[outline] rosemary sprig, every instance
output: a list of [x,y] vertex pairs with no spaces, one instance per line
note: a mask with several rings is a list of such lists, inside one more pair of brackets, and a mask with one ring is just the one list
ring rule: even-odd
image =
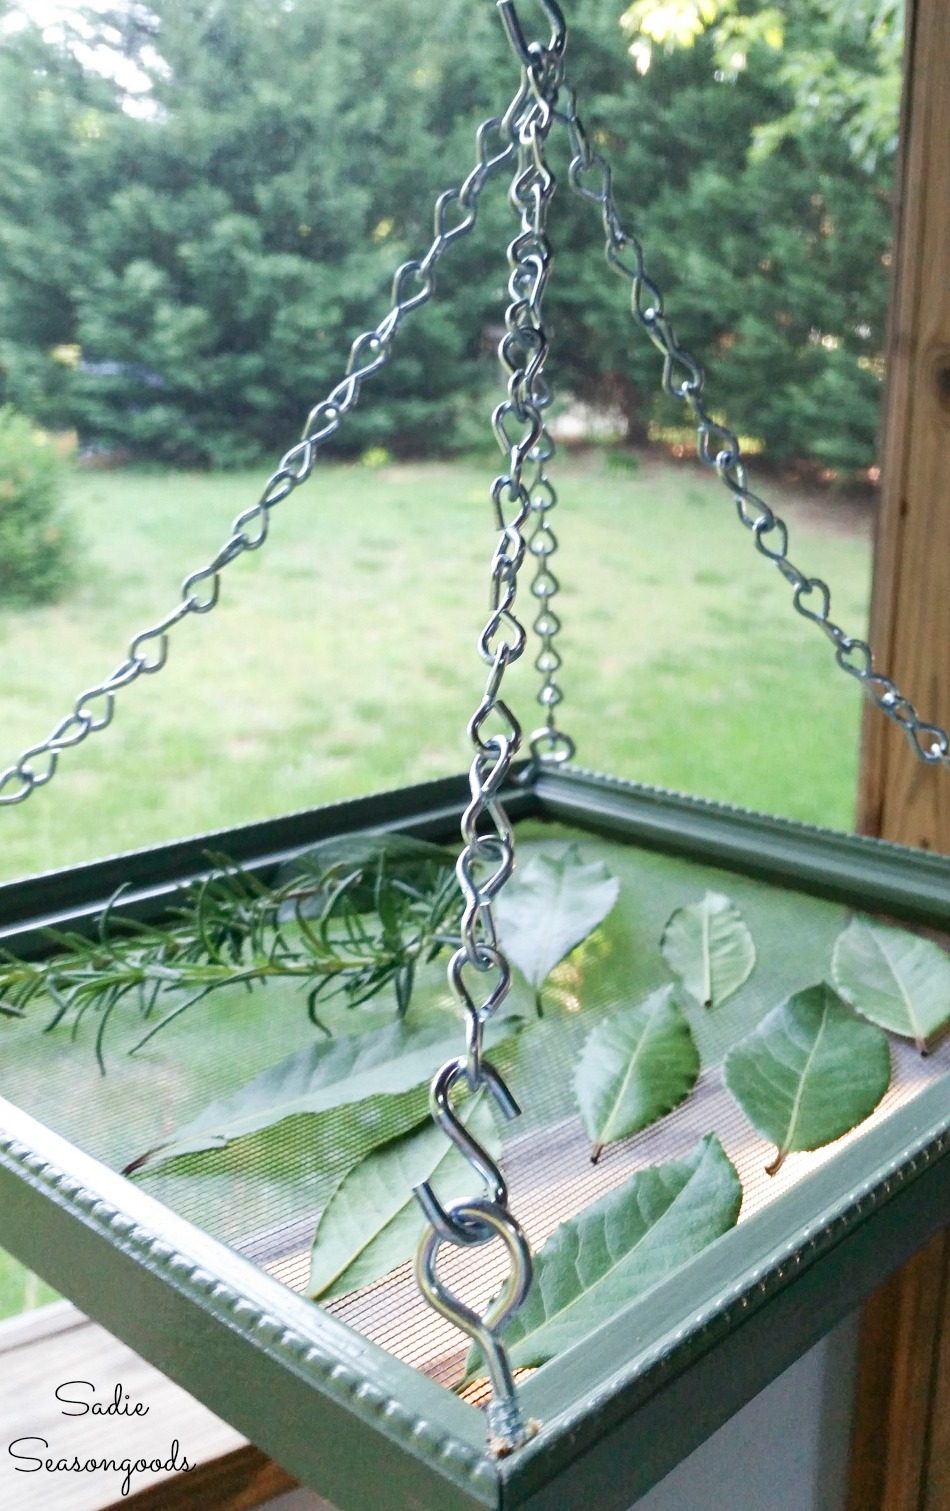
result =
[[122,891],[112,898],[99,919],[95,935],[47,930],[54,952],[41,960],[24,960],[0,950],[0,1013],[21,1018],[35,999],[45,995],[54,1005],[47,1032],[70,1016],[73,1038],[90,1009],[99,1016],[94,1046],[100,1069],[105,1070],[104,1042],[112,1016],[121,1005],[131,1000],[144,1022],[153,1019],[164,997],[177,998],[131,1047],[132,1054],[198,1002],[223,987],[243,984],[249,989],[275,979],[299,979],[305,993],[308,1017],[316,1027],[329,1034],[317,1011],[319,1001],[342,995],[350,1007],[357,1007],[391,986],[400,1018],[408,1010],[417,967],[456,942],[461,904],[449,852],[398,836],[333,842],[303,854],[268,884],[224,855],[208,854],[214,871],[186,891],[186,899],[165,924],[146,923],[118,912]]

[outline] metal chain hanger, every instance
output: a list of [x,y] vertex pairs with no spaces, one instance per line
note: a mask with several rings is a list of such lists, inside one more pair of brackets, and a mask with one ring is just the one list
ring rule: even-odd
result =
[[44,739],[26,749],[0,776],[0,804],[20,803],[55,776],[60,754],[111,724],[117,693],[144,674],[155,674],[167,663],[170,630],[190,615],[209,613],[218,603],[223,569],[245,552],[259,549],[267,538],[271,511],[311,475],[320,449],[335,435],[360,398],[363,383],[388,364],[404,317],[429,301],[436,287],[436,269],[447,248],[474,228],[484,184],[514,157],[516,149],[504,123],[523,103],[529,88],[523,80],[505,116],[489,118],[478,128],[476,164],[460,187],[445,190],[435,202],[433,242],[421,259],[404,262],[394,274],[391,309],[376,327],[359,335],[351,346],[344,377],[323,401],[310,410],[301,440],[284,454],[257,502],[234,519],[230,536],[214,557],[183,580],[180,602],[163,619],[133,637],[126,658],[98,684],[78,695],[73,708]]
[[[514,867],[514,835],[500,796],[523,742],[521,727],[501,694],[507,668],[524,654],[528,636],[516,613],[517,581],[527,553],[535,559],[534,594],[543,723],[528,741],[535,762],[562,762],[573,755],[573,742],[557,726],[560,622],[551,605],[559,587],[550,562],[558,545],[548,517],[558,500],[546,470],[555,449],[543,419],[552,398],[543,373],[548,349],[541,304],[552,264],[546,219],[555,183],[546,159],[546,142],[554,127],[566,131],[571,151],[569,181],[574,192],[600,210],[608,263],[630,282],[632,314],[662,353],[664,391],[688,404],[696,422],[700,458],[726,485],[759,553],[776,566],[793,590],[793,607],[829,636],[839,666],[860,682],[879,708],[903,728],[920,759],[950,766],[950,735],[924,720],[891,680],[875,671],[868,644],[847,634],[831,617],[830,591],[822,579],[807,576],[789,559],[787,525],[750,487],[737,436],[710,416],[703,398],[704,375],[695,357],[679,344],[659,290],[646,271],[641,243],[621,225],[606,159],[593,151],[563,67],[567,28],[557,0],[538,0],[551,31],[547,41],[527,41],[513,0],[495,0],[521,68],[521,82],[504,116],[491,118],[478,129],[476,164],[460,187],[447,190],[436,201],[434,238],[423,258],[404,263],[395,273],[391,309],[375,328],[356,337],[342,381],[309,414],[301,441],[284,455],[257,503],[239,515],[217,556],[184,580],[180,602],[165,618],[133,638],[126,659],[99,684],[83,693],[46,739],[29,748],[0,777],[0,803],[16,804],[53,779],[61,753],[111,723],[118,691],[144,674],[158,672],[167,660],[170,631],[182,618],[211,611],[218,600],[222,570],[239,556],[265,544],[271,510],[310,476],[321,447],[335,434],[360,398],[363,382],[388,364],[403,318],[432,298],[437,264],[449,246],[474,228],[483,187],[507,164],[514,165],[509,199],[519,225],[509,248],[509,302],[499,355],[508,373],[507,397],[493,413],[493,427],[507,463],[491,494],[499,536],[490,566],[490,613],[477,645],[488,672],[484,694],[467,728],[474,749],[457,872],[464,902],[460,944],[449,963],[449,979],[465,1019],[465,1053],[440,1068],[431,1086],[432,1115],[483,1182],[483,1194],[444,1206],[427,1182],[415,1192],[429,1222],[415,1262],[420,1289],[435,1308],[473,1337],[481,1349],[494,1391],[488,1416],[490,1449],[502,1455],[522,1445],[537,1428],[523,1419],[501,1331],[530,1289],[533,1260],[523,1230],[510,1210],[505,1177],[453,1105],[455,1088],[486,1092],[508,1119],[520,1111],[510,1089],[483,1053],[484,1025],[505,1001],[511,974],[497,935],[492,906]],[[483,1314],[465,1305],[441,1282],[436,1269],[442,1245],[479,1246],[499,1237],[507,1249],[510,1274]]]
[[[162,620],[133,637],[126,657],[102,682],[78,695],[73,708],[44,739],[24,750],[0,775],[0,805],[20,803],[55,776],[60,754],[111,724],[117,692],[143,675],[159,672],[167,660],[170,630],[187,616],[210,612],[218,602],[222,571],[239,556],[265,544],[271,510],[310,476],[321,447],[335,435],[360,398],[363,382],[389,363],[403,317],[430,300],[435,288],[435,270],[448,246],[475,227],[482,188],[514,156],[516,144],[503,137],[503,125],[530,93],[530,78],[546,55],[562,57],[568,30],[557,0],[538,0],[552,30],[548,43],[527,43],[513,0],[495,0],[523,72],[521,85],[505,116],[488,119],[477,130],[477,163],[460,187],[447,190],[436,200],[434,238],[424,257],[401,264],[394,277],[391,309],[377,326],[354,340],[343,379],[309,414],[301,440],[284,455],[256,504],[236,517],[229,537],[211,561],[184,579],[180,602]],[[712,418],[703,400],[704,376],[700,362],[678,342],[660,290],[647,271],[640,239],[623,227],[613,193],[611,168],[603,155],[592,150],[571,83],[561,80],[562,107],[552,104],[552,118],[567,130],[572,153],[568,178],[574,192],[600,209],[608,264],[631,283],[631,312],[664,356],[662,385],[669,395],[687,403],[696,421],[700,461],[715,470],[734,499],[741,522],[752,533],[757,550],[780,571],[793,590],[793,608],[818,626],[833,644],[837,664],[860,683],[876,706],[903,729],[918,758],[950,767],[950,733],[923,718],[891,678],[875,670],[869,643],[849,634],[831,617],[831,591],[822,579],[808,576],[788,558],[788,529],[783,519],[752,490],[736,433]],[[559,586],[548,561],[558,545],[547,517],[557,498],[544,467],[554,449],[542,424],[533,453],[532,510],[537,519],[529,548],[538,561],[533,590],[540,604],[534,627],[542,646],[535,664],[544,679],[539,697],[546,723],[531,736],[535,757],[562,762],[574,754],[573,742],[555,727],[555,711],[563,696],[555,678],[562,662],[553,642],[561,624],[550,603]],[[503,138],[493,151],[492,138]]]
[[859,681],[878,708],[903,729],[917,757],[950,768],[950,736],[941,726],[925,721],[890,678],[874,670],[871,647],[865,640],[848,635],[831,616],[831,591],[823,579],[808,576],[790,560],[787,523],[749,486],[747,469],[736,433],[711,417],[703,397],[705,375],[697,358],[679,343],[665,308],[664,295],[646,271],[644,251],[638,238],[622,226],[612,188],[612,171],[604,156],[591,150],[589,137],[576,108],[576,92],[567,82],[564,87],[565,107],[555,113],[568,131],[572,153],[569,171],[571,187],[582,198],[599,207],[605,238],[607,263],[631,284],[631,313],[663,355],[662,385],[667,394],[688,404],[696,423],[699,460],[715,470],[735,501],[740,521],[752,533],[756,549],[779,570],[793,590],[793,609],[820,627],[833,645],[838,666]]
[[[542,469],[554,451],[542,419],[551,397],[544,375],[548,343],[541,306],[552,263],[546,228],[555,182],[544,155],[561,77],[560,49],[550,48],[524,73],[531,90],[523,106],[507,118],[518,155],[509,197],[520,226],[508,249],[510,301],[498,353],[508,372],[507,397],[493,412],[493,428],[508,465],[490,489],[499,536],[491,564],[490,614],[477,645],[489,671],[484,695],[468,726],[475,753],[470,772],[471,801],[462,818],[463,849],[456,868],[465,903],[461,923],[461,943],[450,961],[448,975],[466,1022],[466,1056],[448,1061],[434,1077],[430,1098],[433,1116],[485,1184],[485,1196],[443,1207],[426,1181],[415,1192],[430,1224],[417,1253],[416,1278],[427,1301],[480,1344],[494,1392],[488,1408],[489,1445],[496,1454],[509,1453],[532,1435],[518,1404],[512,1372],[499,1332],[529,1290],[534,1267],[525,1235],[508,1206],[507,1186],[496,1164],[455,1114],[448,1096],[454,1084],[464,1078],[470,1093],[486,1087],[507,1119],[521,1112],[508,1087],[482,1053],[483,1026],[503,1004],[512,976],[496,932],[492,904],[514,867],[514,833],[499,797],[522,744],[522,730],[501,694],[506,669],[524,654],[528,637],[516,611],[518,575],[527,551],[524,531],[534,509],[538,518],[531,544],[540,564],[532,587],[541,604],[544,696],[555,684],[554,622],[547,605],[557,584],[547,565],[553,539],[544,519],[554,495]],[[489,1242],[500,1236],[508,1249],[510,1272],[502,1291],[483,1317],[458,1300],[439,1279],[435,1268],[442,1243],[466,1247]],[[555,699],[548,695],[549,723],[531,739],[533,748],[543,740],[558,756],[574,747],[554,729]],[[475,999],[463,976],[466,970],[482,977]],[[529,461],[537,469],[529,487],[523,475]],[[484,733],[492,717],[501,732]]]
[[[700,455],[731,489],[743,523],[753,531],[756,545],[794,588],[794,608],[820,624],[834,644],[839,665],[864,680],[877,704],[905,727],[919,755],[933,761],[947,756],[947,733],[923,722],[888,679],[872,676],[869,648],[848,636],[830,618],[830,593],[822,579],[808,578],[788,559],[785,523],[749,489],[736,435],[712,419],[702,402],[703,372],[695,358],[678,344],[659,290],[646,274],[641,244],[623,229],[613,197],[609,164],[592,150],[562,66],[567,27],[554,0],[540,0],[553,29],[549,44],[526,42],[512,0],[496,0],[536,103],[510,119],[518,134],[519,158],[510,198],[522,216],[522,232],[509,246],[511,303],[499,352],[509,371],[508,400],[494,412],[494,428],[510,467],[491,490],[501,536],[492,564],[492,612],[478,646],[490,669],[484,697],[468,727],[476,751],[470,774],[472,800],[462,820],[464,846],[457,869],[465,901],[461,945],[450,963],[449,978],[466,1019],[467,1055],[444,1064],[433,1080],[430,1099],[434,1119],[485,1183],[485,1195],[443,1207],[427,1182],[415,1191],[430,1223],[416,1256],[415,1277],[426,1300],[480,1345],[494,1392],[488,1408],[489,1448],[497,1457],[514,1451],[536,1433],[540,1424],[524,1420],[501,1330],[529,1292],[534,1264],[524,1233],[508,1206],[508,1188],[497,1165],[471,1135],[452,1107],[449,1092],[464,1077],[471,1092],[486,1086],[507,1119],[519,1112],[509,1089],[482,1053],[483,1024],[502,1004],[510,983],[510,969],[496,934],[491,905],[514,866],[513,832],[497,797],[521,741],[521,730],[499,693],[506,667],[523,654],[526,636],[514,612],[518,569],[526,548],[522,531],[533,509],[537,517],[530,547],[539,562],[532,589],[541,606],[535,625],[542,643],[536,665],[544,677],[540,699],[548,718],[530,742],[535,760],[567,760],[573,753],[573,742],[556,728],[555,711],[562,698],[555,677],[561,659],[551,643],[560,626],[549,605],[558,585],[548,563],[557,543],[545,515],[557,500],[544,469],[554,450],[542,418],[551,396],[541,375],[548,344],[541,317],[541,298],[552,261],[544,227],[555,184],[543,152],[553,122],[565,126],[571,144],[570,183],[577,194],[601,207],[609,263],[630,279],[632,312],[664,354],[663,384],[667,392],[689,402],[697,422]],[[439,1279],[435,1267],[442,1244],[469,1247],[502,1238],[508,1250],[509,1274],[483,1315],[466,1306]],[[494,979],[477,1005],[462,978],[466,966]],[[492,712],[502,715],[506,733],[484,739],[481,729]],[[530,458],[537,468],[529,492],[523,482],[523,463]],[[493,834],[478,831],[483,816],[492,819]],[[513,508],[512,522],[506,522],[504,503]],[[804,601],[816,593],[818,610]],[[921,735],[935,739],[926,750]],[[475,880],[479,865],[489,873]],[[594,188],[583,180],[593,172]]]

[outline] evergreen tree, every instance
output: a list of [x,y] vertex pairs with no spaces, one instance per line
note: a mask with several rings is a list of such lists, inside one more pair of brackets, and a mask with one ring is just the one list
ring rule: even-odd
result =
[[[351,339],[385,313],[394,266],[429,246],[433,197],[469,170],[475,122],[505,108],[518,73],[493,7],[478,0],[379,0],[285,0],[279,8],[251,0],[136,0],[112,14],[79,20],[57,40],[25,27],[0,36],[0,165],[0,394],[47,424],[76,424],[84,438],[176,461],[236,462],[289,445],[308,409],[339,380]],[[568,62],[595,145],[610,156],[623,215],[642,236],[680,336],[710,366],[710,401],[735,425],[762,438],[771,456],[849,470],[872,462],[879,396],[890,216],[886,109],[871,110],[874,79],[893,81],[896,64],[873,21],[893,0],[863,0],[846,26],[829,0],[787,0],[777,47],[771,6],[729,0],[692,33],[692,47],[655,45],[646,74],[636,72],[615,0],[585,0],[574,7]],[[490,349],[506,303],[504,249],[515,223],[501,183],[486,189],[478,230],[447,251],[436,300],[405,321],[393,366],[375,377],[335,445],[351,450],[375,443],[402,455],[447,448],[488,431],[480,397],[498,381]],[[555,339],[552,373],[561,392],[621,406],[637,439],[654,419],[674,419],[657,393],[660,359],[629,316],[624,284],[604,266],[596,211],[568,191],[564,145],[551,140],[560,185],[550,230],[557,257],[549,304]],[[149,82],[143,95],[91,68],[88,47],[99,40]],[[803,104],[816,74],[830,80],[828,109],[810,114]],[[740,36],[744,67],[727,67]]]

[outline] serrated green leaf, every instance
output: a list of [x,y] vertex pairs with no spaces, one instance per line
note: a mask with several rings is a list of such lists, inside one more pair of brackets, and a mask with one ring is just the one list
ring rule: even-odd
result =
[[[472,1195],[473,1168],[429,1117],[421,1127],[378,1148],[349,1172],[334,1192],[318,1224],[312,1252],[308,1292],[313,1298],[327,1300],[371,1283],[413,1257],[427,1222],[413,1192],[413,1187],[430,1178],[444,1203]],[[461,1118],[494,1159],[500,1151],[500,1139],[488,1101],[481,1096]]]
[[883,1028],[913,1039],[922,1053],[930,1039],[950,1021],[950,959],[935,943],[906,931],[855,919],[836,941],[831,969],[838,992],[864,1017]]
[[[414,1027],[401,1021],[377,1030],[315,1043],[266,1069],[233,1093],[214,1102],[165,1142],[132,1164],[136,1169],[160,1156],[163,1162],[179,1155],[222,1147],[231,1141],[298,1114],[317,1113],[379,1095],[408,1093],[426,1082],[443,1061],[459,1053],[459,1026],[451,1020]],[[484,1042],[489,1049],[518,1029],[518,1021],[508,1018],[486,1024]]]
[[678,1105],[694,1086],[700,1070],[700,1058],[687,1020],[674,1001],[672,986],[653,992],[645,1001],[610,1015],[593,1029],[584,1044],[575,1070],[574,1089],[583,1124],[594,1145],[591,1158],[595,1163],[603,1146],[642,1129]]
[[669,966],[691,995],[705,1007],[716,1007],[727,1000],[748,978],[755,964],[755,949],[751,935],[738,910],[726,895],[707,891],[701,902],[677,909],[668,921],[661,940],[661,951]]
[[891,1072],[889,1046],[881,1030],[859,1019],[826,982],[799,991],[770,1012],[752,1033],[735,1045],[724,1058],[723,1073],[725,1085],[755,1128],[778,1148],[777,1158],[768,1169],[773,1174],[789,1152],[816,1149],[842,1136],[870,1115],[887,1090]]
[[[741,1184],[716,1135],[707,1134],[684,1159],[646,1168],[557,1228],[536,1256],[534,1278],[526,1300],[506,1325],[502,1336],[514,1367],[539,1366],[584,1338],[596,1327],[613,1320],[620,1308],[662,1281],[736,1223],[741,1203]],[[471,1350],[467,1364],[467,1379],[477,1375],[482,1366],[478,1349]]]
[[602,862],[584,863],[575,846],[566,847],[558,853],[542,852],[532,856],[521,871],[516,871],[498,896],[495,906],[496,923],[503,951],[520,970],[537,992],[553,968],[596,928],[613,908],[619,892],[619,883]]

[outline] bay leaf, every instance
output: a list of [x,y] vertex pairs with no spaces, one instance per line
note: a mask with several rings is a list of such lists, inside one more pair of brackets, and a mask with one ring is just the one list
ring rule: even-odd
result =
[[723,894],[707,891],[701,902],[679,908],[670,917],[661,939],[661,951],[669,966],[691,995],[705,1007],[716,1007],[727,1000],[748,978],[755,964],[755,949],[751,934],[733,902]]
[[[460,1029],[455,1019],[447,1018],[416,1027],[401,1021],[356,1035],[318,1041],[270,1066],[232,1093],[213,1102],[166,1141],[126,1167],[127,1174],[160,1156],[164,1161],[183,1154],[214,1149],[294,1115],[319,1113],[376,1095],[392,1095],[409,1092],[426,1083],[443,1061],[457,1056],[460,1049]],[[484,1047],[491,1048],[521,1027],[518,1019],[502,1018],[485,1024]]]
[[694,1087],[700,1068],[700,1058],[687,1020],[674,1000],[674,988],[670,986],[654,991],[645,1001],[611,1014],[593,1029],[583,1045],[574,1076],[574,1089],[583,1124],[594,1145],[591,1158],[596,1164],[603,1146],[646,1127],[680,1103]]
[[614,907],[619,891],[619,882],[602,862],[585,863],[575,846],[567,846],[558,852],[538,852],[508,880],[495,901],[495,918],[502,949],[537,992],[553,968],[594,930]]
[[844,1135],[870,1115],[888,1088],[891,1073],[889,1043],[881,1030],[857,1017],[826,982],[799,991],[771,1011],[748,1036],[737,1043],[724,1058],[723,1075],[727,1088],[757,1131],[777,1146],[777,1157],[767,1170],[775,1174],[789,1152],[816,1149]]
[[[308,1292],[313,1298],[327,1300],[373,1282],[413,1256],[428,1222],[412,1191],[420,1182],[431,1179],[443,1203],[471,1196],[479,1184],[470,1164],[427,1114],[426,1121],[416,1129],[377,1148],[350,1171],[335,1190],[318,1223],[313,1247]],[[493,1158],[498,1156],[501,1141],[488,1100],[481,1095],[460,1117]]]
[[832,972],[837,990],[861,1015],[881,1027],[914,1040],[919,1050],[925,1053],[928,1041],[950,1021],[950,959],[935,943],[907,931],[855,919],[839,937],[833,953]]
[[[643,1169],[556,1229],[536,1256],[534,1279],[524,1303],[504,1327],[503,1339],[514,1367],[540,1366],[589,1335],[596,1326],[613,1321],[626,1303],[657,1285],[737,1222],[742,1195],[739,1177],[714,1133],[703,1137],[685,1158]],[[467,1361],[467,1378],[474,1378],[483,1367],[479,1351],[473,1347]]]

